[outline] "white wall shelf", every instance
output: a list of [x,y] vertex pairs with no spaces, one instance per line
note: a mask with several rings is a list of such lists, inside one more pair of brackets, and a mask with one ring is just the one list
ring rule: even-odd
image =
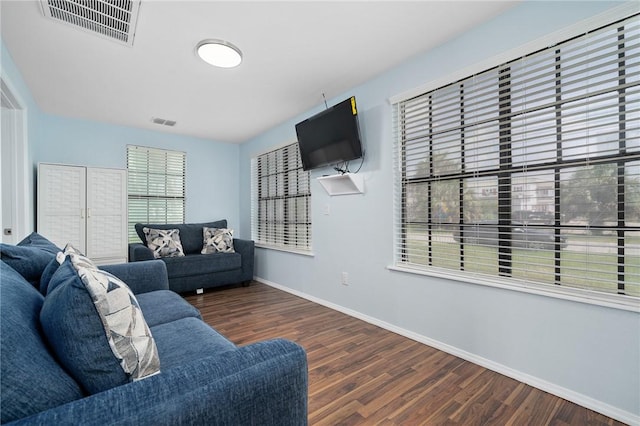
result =
[[364,193],[364,182],[362,176],[356,174],[347,173],[343,174],[320,177],[316,178],[330,196],[356,194],[360,194]]

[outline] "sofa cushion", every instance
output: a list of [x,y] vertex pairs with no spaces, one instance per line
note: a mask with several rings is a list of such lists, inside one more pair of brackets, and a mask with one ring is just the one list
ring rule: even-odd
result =
[[226,228],[215,228],[203,227],[203,247],[200,254],[209,254],[218,252],[223,253],[234,253],[233,238],[233,230]]
[[170,278],[192,276],[208,274],[239,269],[242,267],[242,256],[238,253],[216,253],[212,254],[194,254],[179,258],[164,258],[163,260],[166,264],[168,276]]
[[175,292],[168,290],[158,290],[150,292],[136,295],[137,300],[146,321],[149,327],[170,322],[187,317],[201,318],[200,312]]
[[217,355],[237,349],[235,345],[204,322],[195,318],[185,318],[152,327],[152,332],[156,338],[159,353],[163,363],[163,369],[168,370],[175,366],[187,364],[192,361]]
[[5,263],[0,261],[0,310],[2,314],[0,322],[0,404],[1,422],[4,423],[37,413],[84,397],[81,388],[61,367],[50,352],[40,332],[39,315],[44,297],[19,274]]
[[41,294],[46,295],[48,289],[49,283],[53,275],[56,271],[60,265],[57,259],[54,256],[47,265],[43,271],[40,279],[39,288]]
[[155,343],[134,295],[122,281],[108,273],[87,265],[87,259],[71,252],[52,277],[40,316],[41,323],[48,341],[61,363],[89,393],[95,393],[155,374],[159,371],[159,361]]
[[44,237],[34,232],[21,241],[16,245],[11,245],[3,243],[0,244],[0,258],[24,277],[28,281],[39,288],[39,283],[41,275],[51,260],[55,258],[56,253],[61,249]]
[[167,229],[167,230],[144,227],[143,231],[145,235],[146,243],[147,247],[151,250],[155,258],[157,259],[165,257],[175,257],[184,256],[184,253],[180,238],[180,233],[178,229]]
[[143,228],[146,227],[158,229],[178,229],[180,232],[180,238],[185,255],[191,254],[200,253],[203,245],[203,233],[202,229],[205,227],[218,228],[227,228],[227,221],[224,219],[216,221],[204,223],[174,224],[144,224],[138,223],[134,226],[137,234],[142,242],[146,245],[146,239],[144,235]]

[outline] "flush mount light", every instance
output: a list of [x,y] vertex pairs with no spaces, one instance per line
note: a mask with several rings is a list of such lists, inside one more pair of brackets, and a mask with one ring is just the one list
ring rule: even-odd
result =
[[232,44],[228,42],[220,40],[202,40],[196,47],[196,51],[199,57],[209,64],[219,67],[226,68],[232,68],[238,66],[242,60],[242,55],[240,50]]

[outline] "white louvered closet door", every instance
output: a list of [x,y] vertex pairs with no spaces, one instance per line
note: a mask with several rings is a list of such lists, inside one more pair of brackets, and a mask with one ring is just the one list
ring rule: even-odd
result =
[[62,249],[69,242],[99,265],[127,262],[127,170],[119,169],[96,168],[40,163],[38,175],[38,200],[37,231]]
[[39,164],[38,181],[37,231],[62,249],[69,242],[80,251],[86,253],[86,167],[46,164]]
[[87,168],[87,218],[86,222],[87,238],[87,254],[96,264],[126,263],[127,243],[127,170],[99,168]]

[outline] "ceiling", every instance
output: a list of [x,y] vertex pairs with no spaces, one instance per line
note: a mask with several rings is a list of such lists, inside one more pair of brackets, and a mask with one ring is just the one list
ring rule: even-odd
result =
[[[281,2],[267,1],[143,1],[140,5],[133,46],[127,46],[45,17],[39,1],[23,0],[16,1],[0,0],[2,39],[40,109],[50,114],[181,134],[222,142],[241,143],[283,122],[323,104],[323,94],[331,99],[414,56],[445,42],[512,7],[516,1],[314,1]],[[243,50],[244,61],[238,68],[226,69],[211,67],[195,55],[195,47],[200,40],[212,38],[229,41]],[[152,118],[175,120],[174,128],[154,124]]]

